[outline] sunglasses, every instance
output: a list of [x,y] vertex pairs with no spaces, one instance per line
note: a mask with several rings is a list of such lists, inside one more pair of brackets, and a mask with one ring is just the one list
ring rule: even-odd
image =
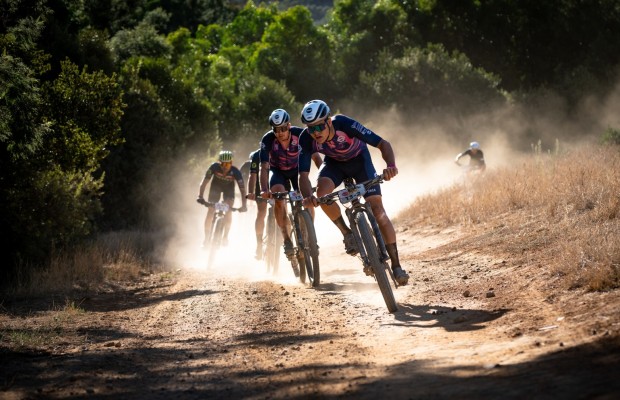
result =
[[307,127],[310,134],[313,134],[318,133],[324,130],[327,124],[325,123],[320,124]]
[[288,126],[283,126],[281,127],[275,127],[274,130],[275,133],[285,132],[289,130]]

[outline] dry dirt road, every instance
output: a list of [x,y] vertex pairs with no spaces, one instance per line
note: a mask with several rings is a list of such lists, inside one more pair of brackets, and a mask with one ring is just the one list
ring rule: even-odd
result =
[[72,398],[149,399],[304,399],[308,398],[371,399],[620,399],[620,300],[618,291],[606,293],[569,292],[552,297],[541,288],[541,276],[507,258],[493,257],[481,251],[465,251],[457,244],[464,234],[453,231],[421,232],[399,226],[400,253],[411,276],[411,285],[396,290],[399,312],[388,314],[374,282],[363,274],[356,258],[346,256],[339,247],[321,247],[322,284],[317,290],[298,284],[283,263],[278,277],[266,275],[261,264],[223,252],[220,267],[209,270],[183,269],[146,276],[137,282],[74,298],[4,300],[0,309],[1,336],[0,399]]

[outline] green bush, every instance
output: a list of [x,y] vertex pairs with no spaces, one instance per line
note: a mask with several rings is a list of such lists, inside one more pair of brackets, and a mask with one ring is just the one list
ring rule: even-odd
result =
[[605,144],[611,144],[620,145],[620,130],[609,127],[608,127],[602,136],[602,142]]

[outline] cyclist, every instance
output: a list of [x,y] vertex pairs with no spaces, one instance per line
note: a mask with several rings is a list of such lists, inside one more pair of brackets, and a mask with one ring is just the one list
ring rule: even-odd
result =
[[[260,148],[250,153],[249,157],[250,159],[249,172],[248,193],[247,198],[251,200],[256,200],[261,194],[259,180],[258,178],[260,162]],[[258,260],[262,259],[262,245],[265,222],[265,217],[267,213],[267,202],[257,202],[257,213],[255,223],[256,245],[255,258]]]
[[[344,115],[339,114],[332,117],[328,106],[323,100],[311,100],[302,108],[301,119],[306,126],[301,135],[300,141],[301,149],[299,165],[299,182],[306,207],[315,207],[319,204],[313,194],[309,178],[310,156],[318,151],[324,155],[323,165],[319,172],[317,184],[317,196],[322,196],[332,192],[347,177],[352,177],[357,183],[374,178],[376,174],[367,145],[378,147],[387,166],[382,172],[386,180],[390,180],[398,174],[393,150],[391,144],[360,123]],[[395,278],[400,285],[407,284],[409,276],[402,268],[398,254],[395,230],[383,206],[380,185],[375,185],[364,195],[370,205],[383,235]],[[336,202],[330,205],[321,204],[321,208],[343,234],[346,253],[352,255],[358,254],[353,234],[342,217],[340,208]]]
[[[298,182],[298,163],[300,150],[299,143],[299,137],[303,129],[299,127],[291,125],[289,113],[282,109],[276,109],[270,114],[269,121],[272,128],[261,138],[260,157],[260,176],[261,196],[269,199],[271,192],[279,192],[299,189]],[[285,254],[289,260],[294,254],[294,246],[291,240],[285,200],[278,200],[275,204],[275,217],[283,237],[283,246]],[[322,162],[318,154],[312,158],[317,166]]]
[[[243,212],[247,211],[246,191],[245,191],[243,178],[239,169],[233,166],[233,155],[232,151],[224,150],[219,153],[218,162],[213,163],[207,170],[199,188],[199,194],[197,200],[201,204],[205,202],[203,196],[207,184],[213,178],[211,183],[208,197],[208,201],[215,203],[223,196],[223,200],[232,208],[234,201],[234,184],[236,180],[241,195],[242,205],[239,211]],[[215,211],[213,207],[209,207],[204,224],[205,237],[203,243],[203,247],[207,246],[210,240],[210,231]],[[226,213],[225,218],[224,245],[228,244],[228,235],[232,219],[232,213]]]
[[459,154],[455,158],[455,163],[460,166],[459,160],[467,154],[470,158],[469,165],[469,169],[472,171],[478,170],[476,171],[482,172],[486,169],[486,165],[483,153],[478,142],[474,141],[470,143],[469,148]]

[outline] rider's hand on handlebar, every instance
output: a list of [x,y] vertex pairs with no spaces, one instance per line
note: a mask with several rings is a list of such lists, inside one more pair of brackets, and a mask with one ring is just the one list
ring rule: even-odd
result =
[[313,195],[303,199],[302,204],[305,208],[317,207],[319,203],[318,202],[317,198]]
[[261,197],[265,199],[269,199],[271,197],[271,193],[268,191],[261,191]]
[[388,181],[394,177],[398,174],[398,168],[395,166],[387,166],[383,171],[383,177],[385,181]]

